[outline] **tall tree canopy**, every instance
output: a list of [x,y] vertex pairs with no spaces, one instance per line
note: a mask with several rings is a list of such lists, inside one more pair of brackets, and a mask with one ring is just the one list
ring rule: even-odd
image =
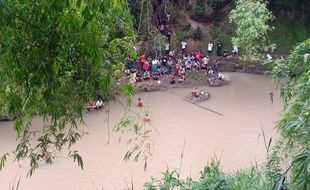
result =
[[[7,0],[0,0],[0,78],[1,82],[0,95],[0,101],[1,113],[18,114],[15,126],[20,143],[14,152],[17,160],[27,157],[31,159],[31,166],[34,170],[38,165],[37,161],[43,158],[46,152],[59,151],[65,146],[70,146],[81,137],[77,127],[83,120],[83,105],[91,98],[96,98],[98,94],[107,95],[111,82],[117,79],[123,62],[130,57],[136,56],[132,45],[135,39],[135,34],[131,17],[125,6],[125,0],[45,0],[41,1]],[[30,147],[31,121],[34,115],[43,116],[44,122],[41,133],[34,147]],[[80,161],[79,157],[74,151],[72,156]]]
[[232,40],[232,43],[240,47],[244,53],[243,57],[245,60],[256,61],[261,60],[264,53],[271,51],[275,48],[275,44],[271,44],[267,36],[272,27],[268,25],[268,22],[273,19],[273,15],[267,8],[267,3],[261,0],[254,1],[252,0],[238,0],[235,9],[232,10],[229,17],[230,21],[236,26],[235,36]]

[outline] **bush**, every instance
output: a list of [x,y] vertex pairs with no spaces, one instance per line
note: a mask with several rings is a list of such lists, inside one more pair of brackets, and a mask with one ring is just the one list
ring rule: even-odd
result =
[[164,172],[162,178],[158,180],[159,179],[152,178],[152,182],[148,183],[145,183],[144,188],[146,190],[169,190],[174,189],[187,190],[191,189],[192,190],[262,190],[271,189],[273,185],[272,183],[268,182],[262,172],[257,169],[257,167],[252,167],[246,170],[242,170],[231,174],[224,173],[221,169],[220,162],[214,159],[201,171],[201,176],[199,180],[195,181],[190,178],[180,180],[178,170],[168,171]]
[[206,2],[204,1],[206,0],[198,0],[196,4],[195,11],[194,11],[196,15],[200,15],[204,13],[205,9]]
[[204,168],[201,174],[200,180],[197,182],[193,182],[193,184],[192,189],[199,190],[207,190],[211,189],[218,190],[230,190],[228,182],[228,176],[221,171],[220,166],[220,162],[215,160],[212,160],[212,162]]

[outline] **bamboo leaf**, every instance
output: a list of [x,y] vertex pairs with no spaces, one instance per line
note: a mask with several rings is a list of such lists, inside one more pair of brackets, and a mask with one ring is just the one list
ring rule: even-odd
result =
[[2,155],[0,159],[0,169],[1,171],[4,167],[6,162],[9,155],[9,153],[6,153]]

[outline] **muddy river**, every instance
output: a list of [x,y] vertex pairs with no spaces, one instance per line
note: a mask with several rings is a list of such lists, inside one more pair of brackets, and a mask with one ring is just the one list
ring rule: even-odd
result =
[[[143,183],[149,181],[151,176],[157,177],[167,168],[172,169],[180,167],[181,153],[184,152],[181,175],[199,178],[199,171],[215,156],[220,159],[224,170],[229,172],[248,167],[255,163],[264,163],[266,155],[266,151],[262,134],[262,128],[266,138],[277,138],[277,132],[274,128],[276,122],[279,118],[282,108],[282,102],[272,80],[265,76],[235,73],[226,73],[226,78],[231,81],[230,85],[219,87],[198,87],[209,90],[212,99],[199,103],[201,107],[191,104],[182,98],[192,90],[183,88],[140,94],[135,97],[134,102],[140,96],[149,112],[153,131],[158,130],[152,133],[151,144],[152,156],[148,161],[147,171],[144,171],[144,162],[123,161],[124,154],[129,150],[125,140],[118,143],[119,134],[111,133],[108,144],[108,135],[107,114],[106,110],[86,114],[86,125],[82,128],[87,133],[84,137],[74,148],[80,152],[84,160],[85,167],[82,171],[72,160],[66,157],[66,153],[58,155],[52,164],[41,163],[40,167],[31,178],[26,178],[29,163],[24,161],[17,163],[11,157],[4,168],[0,173],[0,190],[10,189],[21,176],[20,190],[58,190],[62,189],[69,190],[122,190],[134,185],[135,189],[143,189]],[[16,136],[12,128],[12,123],[0,123],[0,154],[14,149]],[[117,123],[126,111],[118,102],[110,103],[110,127]],[[33,122],[34,127],[39,127],[41,123],[40,118],[35,118]],[[132,109],[138,113],[143,114],[145,110],[134,107]],[[269,92],[274,92],[274,103],[270,102]],[[203,106],[217,112],[218,114],[202,108]]]

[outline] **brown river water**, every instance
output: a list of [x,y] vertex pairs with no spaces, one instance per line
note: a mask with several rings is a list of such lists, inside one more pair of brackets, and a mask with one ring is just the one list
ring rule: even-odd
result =
[[[49,165],[42,162],[39,168],[31,178],[25,178],[29,168],[29,161],[15,162],[10,157],[4,169],[0,173],[0,190],[10,189],[21,176],[20,190],[120,190],[131,187],[132,182],[136,190],[143,189],[143,183],[150,181],[151,176],[158,177],[167,169],[180,168],[181,154],[184,147],[184,155],[181,167],[181,176],[191,176],[196,179],[199,177],[199,172],[215,155],[220,160],[224,171],[231,172],[248,167],[256,163],[264,163],[266,155],[266,150],[262,133],[263,128],[266,139],[277,138],[277,132],[274,128],[283,108],[279,93],[271,79],[265,76],[239,73],[226,73],[225,78],[231,81],[230,85],[219,87],[200,87],[209,91],[212,99],[198,104],[224,115],[219,115],[185,101],[182,97],[188,95],[192,89],[183,88],[139,94],[134,98],[136,102],[137,96],[141,97],[145,105],[149,109],[152,125],[159,133],[154,132],[152,136],[152,157],[149,158],[147,170],[144,172],[144,162],[123,161],[124,155],[128,149],[125,141],[118,142],[120,135],[112,132],[108,143],[108,135],[107,115],[106,111],[87,113],[85,119],[87,125],[82,128],[88,134],[73,147],[79,151],[83,158],[85,166],[83,171],[64,154],[57,156],[53,163]],[[0,154],[13,150],[16,144],[16,136],[12,128],[12,122],[0,123]],[[125,110],[118,102],[110,103],[110,126],[116,124],[124,114]],[[38,127],[41,123],[40,118],[34,118],[33,126]],[[274,103],[270,102],[269,92],[274,92]],[[137,112],[143,114],[143,110],[136,107],[132,107]]]

